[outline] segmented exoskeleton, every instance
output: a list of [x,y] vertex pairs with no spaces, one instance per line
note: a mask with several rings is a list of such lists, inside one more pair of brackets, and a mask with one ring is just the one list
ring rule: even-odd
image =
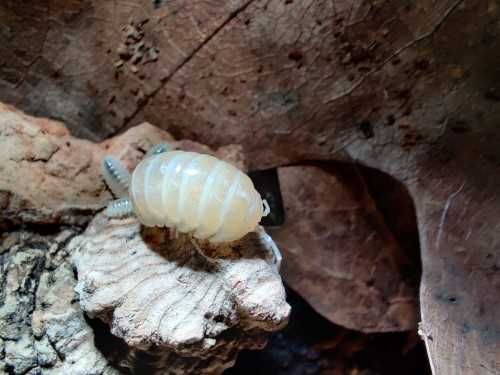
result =
[[131,177],[119,161],[109,156],[103,160],[103,175],[110,188],[119,199],[110,203],[106,211],[109,217],[119,217],[134,213],[145,226],[166,226],[184,233],[191,233],[196,239],[205,239],[213,243],[237,240],[256,228],[262,217],[269,213],[269,207],[256,190],[250,178],[244,173],[230,164],[210,155],[181,151],[167,151],[167,146],[163,144],[153,148],[135,169]]

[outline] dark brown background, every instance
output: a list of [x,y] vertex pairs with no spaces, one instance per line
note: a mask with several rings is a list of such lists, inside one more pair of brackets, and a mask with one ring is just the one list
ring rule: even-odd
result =
[[[500,169],[500,92],[499,3],[493,0],[349,1],[294,0],[169,1],[156,10],[152,2],[43,0],[37,2],[3,1],[0,8],[0,99],[34,115],[63,120],[75,135],[98,141],[146,120],[169,131],[176,137],[193,139],[213,147],[233,143],[241,143],[253,169],[317,160],[341,160],[359,163],[387,173],[402,182],[409,190],[415,204],[422,255],[423,271],[420,299],[424,335],[428,338],[431,361],[437,374],[498,373],[500,322],[496,307],[500,294],[498,246]],[[123,26],[131,22],[142,29],[140,42],[159,51],[158,60],[134,65],[129,59],[119,64],[119,46],[126,38]]]

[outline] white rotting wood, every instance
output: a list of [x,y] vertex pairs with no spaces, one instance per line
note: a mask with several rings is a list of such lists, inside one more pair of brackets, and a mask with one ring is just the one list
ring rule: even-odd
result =
[[161,370],[142,372],[149,374],[219,374],[233,362],[237,353],[242,349],[263,347],[268,332],[278,330],[286,324],[290,313],[283,284],[278,271],[279,261],[276,245],[260,225],[240,241],[207,246],[202,250],[209,251],[208,255],[203,253],[189,235],[173,233],[162,228],[142,228],[137,219],[132,217],[119,220],[111,220],[101,213],[93,219],[83,234],[73,239],[67,247],[79,278],[76,289],[80,306],[91,318],[99,318],[109,326],[111,333],[124,341],[129,346],[127,360],[133,363],[135,352],[150,367]]

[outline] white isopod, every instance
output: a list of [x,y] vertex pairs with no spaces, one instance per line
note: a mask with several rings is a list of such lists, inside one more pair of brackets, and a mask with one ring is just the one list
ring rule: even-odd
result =
[[213,243],[225,242],[237,240],[256,228],[262,217],[269,213],[269,207],[256,190],[250,178],[244,173],[230,164],[209,155],[182,151],[167,151],[168,145],[162,144],[154,147],[138,165],[131,176],[118,160],[108,156],[103,161],[103,175],[108,185],[116,196],[121,198],[110,203],[106,211],[109,217],[119,217],[134,213],[141,223],[147,226],[164,226],[175,229],[183,233],[191,233],[196,239],[205,239]]

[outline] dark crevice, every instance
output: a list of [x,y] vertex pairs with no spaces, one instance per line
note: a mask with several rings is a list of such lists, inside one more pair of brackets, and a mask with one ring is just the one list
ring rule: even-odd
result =
[[111,365],[120,371],[124,374],[129,374],[133,373],[132,368],[124,366],[123,359],[128,357],[129,349],[126,343],[121,339],[111,334],[109,326],[98,318],[92,319],[85,315],[84,315],[86,323],[92,328],[94,335],[94,344],[99,351],[101,352]]
[[1,218],[0,223],[0,227],[1,233],[23,232],[22,231],[33,233],[37,234],[43,237],[46,236],[54,236],[67,229],[78,229],[83,231],[87,224],[81,225],[74,225],[64,224],[56,222],[52,223],[43,223],[31,222],[33,223],[20,222],[17,220],[13,220],[5,218]]
[[[33,301],[30,308],[27,312],[29,318],[31,318],[33,312],[36,308],[37,298],[37,293],[40,282],[41,276],[45,268],[45,257],[36,258],[36,263],[33,268],[32,272],[28,275],[27,274],[26,282],[24,286],[24,294],[20,290],[20,294],[32,295]],[[28,319],[28,326],[32,327],[31,326],[31,320],[32,319]],[[31,283],[36,283],[31,289]]]
[[407,332],[366,334],[346,329],[332,323],[317,313],[297,294],[287,288],[288,302],[293,306],[289,324],[285,329],[272,335],[266,348],[261,351],[243,351],[239,356],[235,366],[224,373],[228,375],[265,374],[283,375],[318,374],[402,375],[430,375],[431,371],[427,359],[424,345],[415,331]]
[[420,281],[422,269],[421,265],[419,237],[415,207],[411,196],[406,187],[402,183],[385,173],[375,169],[359,165],[358,168],[365,182],[371,197],[374,201],[378,211],[382,216],[386,225],[398,243],[401,254],[406,260],[402,264],[402,274],[417,290]]
[[57,346],[51,339],[49,335],[47,335],[47,340],[50,346],[54,351],[56,354],[56,355],[60,362],[64,362],[65,358],[65,357],[64,353],[60,352],[60,350],[58,350]]

